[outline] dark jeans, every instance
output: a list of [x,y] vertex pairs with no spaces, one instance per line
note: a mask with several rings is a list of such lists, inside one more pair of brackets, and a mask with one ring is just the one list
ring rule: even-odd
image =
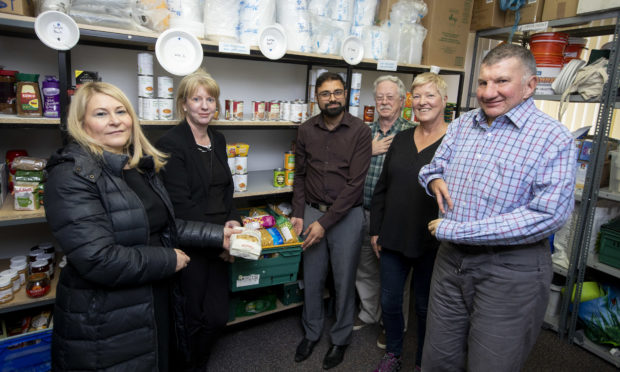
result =
[[418,345],[416,353],[416,364],[420,366],[426,327],[426,318],[432,272],[437,249],[430,249],[423,256],[416,258],[409,258],[396,251],[383,248],[380,259],[381,281],[381,301],[383,321],[386,333],[386,352],[391,352],[400,357],[403,347],[404,320],[402,311],[403,303],[403,294],[404,286],[411,283],[405,283],[410,270],[413,266],[413,294],[415,301],[415,309],[417,320],[417,335]]

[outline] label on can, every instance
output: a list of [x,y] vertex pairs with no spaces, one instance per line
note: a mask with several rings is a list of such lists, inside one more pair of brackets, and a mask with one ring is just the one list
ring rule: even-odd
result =
[[232,115],[231,120],[239,120],[239,121],[243,120],[243,108],[244,104],[243,101],[233,101]]
[[138,75],[138,96],[143,97],[154,98],[154,87],[153,76],[149,75]]
[[285,172],[286,184],[286,186],[293,186],[294,180],[294,170],[289,170],[288,168]]
[[232,108],[233,102],[234,101],[226,99],[228,100],[225,100],[225,119],[228,120],[232,120]]
[[286,101],[281,103],[281,108],[280,106],[281,114],[281,120],[286,121],[291,121],[290,115],[291,111],[291,103],[288,101]]
[[293,151],[287,151],[289,152],[285,152],[284,163],[284,169],[288,170],[292,170],[295,169],[295,155]]
[[272,121],[276,121],[280,119],[280,102],[276,101],[271,101],[269,107],[269,120]]
[[359,106],[360,102],[360,89],[351,89],[350,101],[349,105],[352,106]]
[[259,121],[265,120],[265,102],[263,101],[253,101],[252,103],[253,111],[253,115],[252,120]]
[[247,173],[247,163],[248,157],[246,156],[237,156],[233,159],[235,159],[235,174],[243,174]]
[[231,175],[234,175],[236,172],[236,158],[234,157],[228,157],[227,159],[229,168],[230,168]]
[[145,53],[138,53],[138,74],[141,75],[153,75],[153,57],[152,53],[148,53],[144,52]]
[[363,117],[364,122],[372,122],[374,121],[375,107],[373,106],[364,106],[364,110]]
[[142,119],[147,120],[157,120],[159,119],[157,111],[158,107],[158,99],[152,98],[143,98],[142,101],[142,115],[143,113]]
[[273,186],[276,187],[282,187],[286,186],[286,173],[284,169],[282,168],[275,168],[273,174]]
[[168,76],[159,76],[157,79],[157,86],[158,98],[167,98],[172,99],[174,98],[173,83],[173,79]]
[[234,187],[234,191],[237,192],[243,192],[247,191],[247,174],[235,174],[233,177]]
[[173,110],[173,104],[174,100],[171,98],[159,98],[158,101],[158,111],[159,119],[162,120],[173,120],[174,113]]

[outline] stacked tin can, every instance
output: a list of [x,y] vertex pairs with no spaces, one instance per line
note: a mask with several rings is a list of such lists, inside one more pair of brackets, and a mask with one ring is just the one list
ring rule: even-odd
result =
[[145,120],[157,120],[158,116],[157,112],[158,108],[158,101],[155,97],[154,90],[153,63],[153,57],[152,53],[143,52],[145,53],[138,53],[138,117]]
[[293,186],[294,176],[295,160],[295,156],[293,151],[289,151],[284,154],[284,168],[275,168],[273,171],[273,186],[277,188],[288,186]]
[[158,108],[157,110],[159,120],[173,120],[174,116],[174,96],[173,81],[172,77],[166,76],[158,76],[157,81],[157,98]]
[[280,103],[280,109],[281,113],[280,118],[284,121],[290,121],[296,123],[302,123],[308,119],[308,103],[300,99],[290,101],[284,101]]
[[243,192],[247,191],[248,181],[248,170],[247,166],[248,162],[249,145],[245,143],[226,144],[227,151],[228,163],[232,175],[234,186],[234,192]]
[[236,120],[240,121],[243,120],[244,102],[239,100],[234,100],[227,99],[225,102],[225,120]]
[[354,116],[359,117],[360,95],[362,75],[361,73],[352,73],[351,82],[351,89],[349,105],[349,113]]

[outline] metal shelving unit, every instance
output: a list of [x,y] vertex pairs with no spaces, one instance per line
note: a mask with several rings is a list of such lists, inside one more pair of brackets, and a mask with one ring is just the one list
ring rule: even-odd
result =
[[[620,201],[620,195],[599,188],[614,109],[620,108],[616,92],[620,82],[620,10],[601,12],[575,17],[544,22],[538,24],[521,26],[513,38],[515,42],[525,44],[531,32],[526,30],[536,29],[539,33],[544,27],[567,33],[573,37],[588,37],[606,35],[614,35],[607,72],[609,77],[599,101],[585,101],[578,96],[571,96],[571,102],[599,103],[599,109],[595,124],[595,131],[591,156],[586,177],[588,181],[583,190],[576,190],[575,199],[580,201],[579,214],[573,229],[569,269],[565,270],[554,265],[554,271],[566,277],[566,288],[576,287],[571,313],[569,309],[571,304],[570,296],[563,296],[559,319],[545,319],[546,326],[557,331],[560,337],[571,343],[577,344],[592,352],[620,368],[620,355],[611,354],[608,347],[595,344],[586,338],[583,332],[576,329],[583,281],[587,267],[620,278],[620,270],[598,262],[598,256],[588,254],[597,199],[602,198]],[[476,32],[475,37],[470,81],[468,89],[466,109],[471,109],[474,87],[479,38],[484,38],[504,41],[508,39],[511,27]],[[615,19],[615,24],[591,27],[588,23],[604,19]],[[537,95],[533,98],[539,100],[559,101],[560,95]]]

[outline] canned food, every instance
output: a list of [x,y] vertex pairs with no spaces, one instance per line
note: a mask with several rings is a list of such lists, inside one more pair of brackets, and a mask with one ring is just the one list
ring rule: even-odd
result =
[[153,76],[149,75],[138,75],[138,95],[141,97],[145,97],[154,98],[154,83]]
[[291,121],[290,115],[291,109],[291,103],[288,101],[284,101],[283,103],[282,101],[280,108],[281,112],[281,116],[280,119],[284,121]]
[[259,121],[265,120],[265,102],[263,101],[253,101],[252,103],[253,111],[253,115],[252,120]]
[[160,120],[172,120],[173,118],[173,104],[174,100],[170,98],[159,98],[158,101],[158,115]]
[[288,170],[292,170],[295,169],[295,155],[293,151],[289,151],[284,153],[284,169]]
[[412,108],[408,107],[404,107],[402,110],[402,117],[406,120],[412,121]]
[[225,119],[228,120],[233,120],[232,117],[232,100],[225,100]]
[[159,76],[157,79],[157,86],[158,98],[167,98],[172,99],[174,98],[173,85],[173,81],[172,77],[166,76]]
[[288,168],[285,172],[285,180],[286,186],[293,186],[294,180],[294,170],[289,170]]
[[147,98],[143,97],[142,102],[142,119],[147,120],[159,120],[157,109],[158,109],[158,99],[152,98]]
[[237,192],[243,192],[247,191],[247,174],[235,174],[233,177],[234,187],[234,191]]
[[364,106],[364,110],[363,117],[364,122],[372,122],[374,121],[375,107],[373,106]]
[[280,119],[280,102],[278,101],[271,101],[269,105],[269,120],[272,121],[276,121]]
[[349,105],[352,106],[359,106],[360,100],[360,89],[351,89],[351,92]]
[[247,160],[248,160],[247,156],[237,156],[233,159],[235,159],[235,174],[243,174],[247,173]]
[[305,103],[297,101],[291,104],[290,120],[289,118],[289,120],[296,123],[300,123],[302,120],[304,108]]
[[232,114],[231,120],[239,120],[239,121],[243,120],[243,113],[244,105],[243,101],[233,101],[231,114]]
[[228,157],[227,159],[229,168],[230,168],[231,173],[233,176],[236,172],[236,158],[234,157]]
[[276,187],[282,187],[286,186],[286,174],[285,169],[281,168],[275,168],[273,174],[273,186]]
[[144,52],[145,53],[138,53],[138,74],[141,75],[153,75],[153,57],[152,53],[148,53]]

